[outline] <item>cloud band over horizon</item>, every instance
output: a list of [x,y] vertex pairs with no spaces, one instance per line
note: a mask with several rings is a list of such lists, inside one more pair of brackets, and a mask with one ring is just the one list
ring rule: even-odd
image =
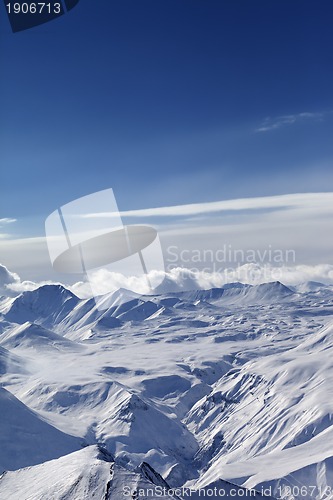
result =
[[[227,246],[244,251],[251,250],[259,255],[269,248],[280,251],[293,250],[295,255],[295,265],[312,265],[333,264],[333,240],[332,235],[333,193],[300,193],[266,197],[244,198],[196,204],[190,204],[122,211],[120,213],[126,222],[136,223],[143,219],[146,223],[156,225],[165,252],[171,246],[177,247],[179,253],[196,251],[200,253],[206,250],[215,253]],[[33,281],[62,280],[72,282],[77,278],[69,276],[57,276],[52,269],[47,250],[45,237],[14,237],[7,234],[6,238],[0,239],[0,259],[7,267],[16,271],[25,279]],[[88,213],[83,216],[92,219],[98,217],[109,217],[110,213]],[[174,264],[180,266],[187,265],[180,260]],[[21,222],[17,220],[16,229]],[[203,261],[202,269],[206,268]]]

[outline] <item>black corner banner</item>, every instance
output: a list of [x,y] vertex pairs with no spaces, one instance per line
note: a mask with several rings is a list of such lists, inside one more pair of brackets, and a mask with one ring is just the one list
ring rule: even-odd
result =
[[65,14],[65,12],[71,10],[78,4],[80,0],[50,0],[45,2],[17,0],[4,0],[5,7],[8,15],[12,30],[14,33],[32,28],[53,20]]
[[76,6],[79,2],[81,0],[65,0],[66,9],[69,11],[70,10]]

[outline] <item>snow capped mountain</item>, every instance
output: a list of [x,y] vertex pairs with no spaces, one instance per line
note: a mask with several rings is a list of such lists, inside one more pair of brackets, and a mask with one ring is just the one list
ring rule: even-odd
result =
[[7,329],[5,333],[2,334],[1,339],[1,345],[7,348],[24,347],[36,347],[37,349],[45,347],[58,347],[78,349],[79,347],[64,337],[56,334],[39,325],[34,323],[26,322],[19,326],[15,326],[11,329]]
[[[100,310],[93,299],[81,300],[61,285],[45,285],[33,291],[25,292],[10,302],[3,314],[6,321],[21,324],[28,322],[36,323],[55,330],[62,330],[74,325],[76,330],[80,327],[84,327],[97,321],[112,317],[124,321],[141,321],[155,314],[163,307],[163,313],[168,304],[175,308],[178,301],[187,306],[197,301],[213,302],[220,301],[226,304],[258,303],[282,300],[295,292],[278,282],[274,282],[255,286],[245,285],[238,283],[225,285],[224,287],[198,291],[169,293],[164,296],[141,296],[123,289],[99,299],[98,304],[108,305],[107,310]],[[118,321],[109,324],[119,325]]]
[[228,284],[220,288],[215,288],[208,290],[202,290],[191,292],[185,292],[181,295],[182,297],[193,301],[197,300],[206,301],[214,303],[219,300],[223,304],[245,304],[267,302],[277,302],[293,294],[293,291],[279,282],[273,282],[254,286],[237,283]]
[[322,283],[314,281],[307,281],[296,286],[294,289],[300,293],[319,292],[317,291],[325,290],[332,291],[332,289],[331,285],[326,285]]
[[[101,310],[92,299],[80,299],[60,285],[47,285],[4,302],[0,324],[0,369],[2,384],[0,395],[0,467],[8,471],[0,479],[0,499],[19,498],[14,486],[20,483],[20,498],[113,499],[131,498],[124,486],[142,494],[153,486],[153,498],[188,498],[179,488],[191,489],[191,498],[201,498],[204,490],[209,498],[221,498],[218,489],[235,498],[242,498],[249,492],[243,488],[256,489],[252,496],[296,500],[307,498],[330,498],[329,489],[333,484],[333,321],[333,290],[326,285],[310,284],[292,289],[278,282],[254,286],[235,283],[208,290],[175,291],[151,296],[139,296],[123,289],[100,299],[108,308]],[[306,495],[300,493],[300,484],[306,488]],[[319,495],[326,488],[326,497]]]
[[[176,492],[183,491],[179,488],[171,488],[165,480],[148,464],[144,462],[134,471],[130,471],[114,462],[113,458],[106,450],[96,446],[90,446],[81,450],[36,466],[21,469],[16,472],[6,472],[0,479],[0,492],[3,498],[15,500],[42,500],[46,498],[77,499],[124,500],[128,498],[150,498],[154,500],[181,500]],[[216,499],[222,497],[211,494],[214,490],[229,493],[235,489],[235,485],[224,481],[220,481],[206,489],[210,498]],[[247,490],[238,487],[239,495],[231,497],[238,499],[243,498]],[[192,489],[190,498],[202,498],[202,491],[200,496]],[[255,499],[264,498],[261,494],[257,493],[250,496]],[[190,490],[186,490],[188,496]],[[20,489],[16,488],[19,483]]]
[[36,322],[42,321],[49,324],[56,323],[66,316],[75,306],[80,300],[71,292],[60,285],[45,285],[32,291],[24,292],[14,300],[5,315],[7,320],[19,323],[23,323],[27,321]]
[[67,455],[63,456],[57,460],[48,461],[40,465],[23,468],[15,472],[8,472],[0,478],[0,495],[4,498],[18,500],[23,498],[27,500],[39,500],[61,498],[96,498],[100,499],[105,498],[108,483],[111,479],[112,465],[112,457],[106,453],[101,451],[97,446],[91,446]]

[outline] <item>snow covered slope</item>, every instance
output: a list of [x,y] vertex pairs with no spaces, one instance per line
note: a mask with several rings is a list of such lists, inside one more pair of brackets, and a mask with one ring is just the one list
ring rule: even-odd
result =
[[[141,296],[122,290],[101,299],[109,307],[100,311],[92,299],[81,300],[60,285],[46,286],[3,302],[0,330],[0,370],[2,383],[0,405],[0,463],[2,469],[11,470],[0,479],[0,499],[15,498],[15,484],[20,484],[20,498],[96,498],[125,499],[123,487],[127,483],[135,489],[156,486],[193,488],[191,498],[200,498],[200,488],[207,493],[218,487],[230,492],[239,487],[238,498],[243,498],[248,492],[240,488],[256,488],[256,499],[262,491],[270,498],[298,499],[329,498],[333,482],[333,289],[314,283],[291,288],[275,282],[256,286],[237,283],[209,290],[177,291],[151,296]],[[222,498],[213,492],[210,498]],[[81,451],[82,444],[91,445]]]
[[0,387],[0,471],[13,470],[29,465],[38,464],[50,459],[59,457],[72,451],[80,448],[83,440],[74,437],[63,433],[46,422],[6,390]]
[[0,497],[6,499],[19,500],[23,498],[27,500],[76,499],[101,499],[105,498],[108,483],[111,478],[111,457],[99,450],[97,446],[92,446],[62,457],[33,467],[28,467],[15,472],[6,472],[0,479]]
[[[91,446],[81,450],[43,464],[21,469],[15,472],[8,472],[0,476],[0,494],[2,499],[19,500],[43,500],[47,499],[78,500],[84,499],[109,500],[122,500],[139,498],[173,500],[180,500],[178,494],[184,491],[186,496],[197,499],[203,496],[205,490],[211,499],[221,498],[221,495],[212,495],[210,491],[224,492],[227,496],[238,499],[243,498],[246,493],[245,489],[236,487],[230,483],[220,480],[199,493],[194,490],[177,488],[172,489],[164,479],[148,464],[144,462],[133,472],[117,464],[107,451],[97,446]],[[250,498],[260,499],[264,497],[259,493],[254,491]]]

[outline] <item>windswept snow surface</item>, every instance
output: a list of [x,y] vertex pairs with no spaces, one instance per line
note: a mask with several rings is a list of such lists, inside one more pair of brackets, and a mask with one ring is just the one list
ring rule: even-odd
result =
[[14,396],[6,390],[0,387],[0,472],[7,470],[14,470],[28,465],[32,465],[56,458],[72,451],[80,448],[82,440],[66,434],[53,427],[28,408]]
[[330,286],[312,282],[289,288],[278,282],[255,286],[237,283],[209,290],[179,291],[152,296],[139,296],[123,289],[100,299],[109,307],[101,312],[92,299],[81,300],[60,285],[47,285],[2,302],[0,317],[0,474],[0,499],[114,499],[133,498],[134,491],[143,498],[282,498],[287,500],[333,498],[333,290]]

